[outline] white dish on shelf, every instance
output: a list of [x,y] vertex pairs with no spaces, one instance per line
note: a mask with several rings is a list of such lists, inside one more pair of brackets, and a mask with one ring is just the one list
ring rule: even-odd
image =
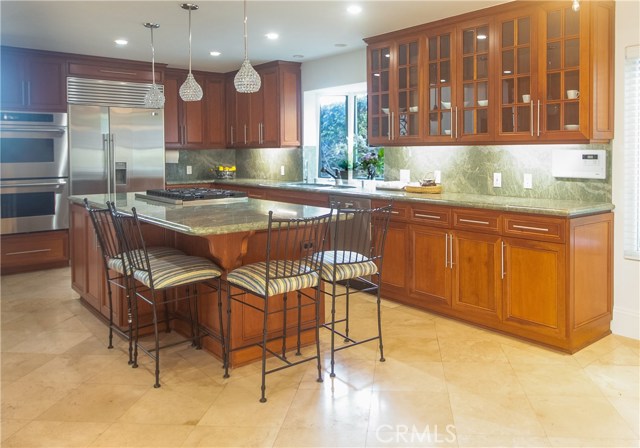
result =
[[447,102],[441,101],[442,108],[445,109],[450,109],[451,107],[451,102]]
[[383,108],[381,109],[383,113],[388,115],[389,113],[389,108]]
[[482,107],[484,107],[488,106],[488,100],[478,100],[478,105]]
[[444,129],[444,134],[447,135],[451,135],[451,131],[450,129],[446,129],[445,131]]
[[418,112],[418,106],[412,106],[414,107],[409,107],[409,111],[412,112]]
[[568,131],[575,131],[579,130],[579,125],[577,124],[568,124],[564,126],[564,129]]

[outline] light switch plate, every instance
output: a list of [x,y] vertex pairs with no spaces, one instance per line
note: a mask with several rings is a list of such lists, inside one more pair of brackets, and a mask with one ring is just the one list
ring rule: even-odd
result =
[[525,173],[524,176],[523,185],[525,189],[532,189],[532,174],[528,173]]
[[192,166],[188,165],[186,167],[186,173],[187,175],[191,175],[192,173]]
[[436,184],[441,184],[441,171],[439,170],[435,170],[434,173],[434,180]]
[[285,166],[283,165],[281,165],[280,170],[280,175],[283,176],[285,175]]
[[502,187],[501,186],[501,173],[493,173],[493,187],[498,188]]

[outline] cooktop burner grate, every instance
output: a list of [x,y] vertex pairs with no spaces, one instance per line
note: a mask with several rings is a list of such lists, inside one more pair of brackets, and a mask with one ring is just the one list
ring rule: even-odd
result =
[[243,201],[247,200],[247,193],[239,191],[217,189],[201,188],[180,188],[178,189],[155,189],[147,190],[146,194],[140,193],[136,193],[136,197],[149,200],[154,200],[174,204],[183,204],[191,203],[194,205],[209,203],[216,204]]

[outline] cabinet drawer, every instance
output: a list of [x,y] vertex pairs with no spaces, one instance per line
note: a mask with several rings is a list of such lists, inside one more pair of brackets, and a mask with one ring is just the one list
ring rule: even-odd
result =
[[451,223],[451,214],[450,209],[437,207],[421,206],[416,206],[414,205],[411,210],[411,218],[413,222],[424,224],[431,226],[442,227],[449,228]]
[[456,229],[471,230],[486,233],[500,233],[501,227],[500,213],[479,210],[457,209],[453,209],[453,227]]
[[3,273],[17,272],[53,266],[58,263],[61,265],[67,264],[69,259],[68,238],[68,231],[43,232],[2,236],[1,263]]
[[565,242],[565,226],[566,222],[563,218],[558,218],[535,216],[503,215],[504,227],[503,234],[506,236],[511,236],[539,240],[543,240],[557,242]]
[[[408,203],[400,202],[393,202],[392,205],[391,215],[390,220],[406,220],[410,215],[410,207]],[[372,207],[375,208],[383,207],[389,204],[390,201],[378,200],[372,200]]]

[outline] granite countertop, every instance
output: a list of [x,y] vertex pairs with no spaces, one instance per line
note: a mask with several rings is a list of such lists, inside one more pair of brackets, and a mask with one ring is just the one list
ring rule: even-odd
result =
[[217,235],[256,230],[263,230],[268,228],[268,213],[272,209],[275,216],[292,218],[296,217],[305,218],[316,216],[329,212],[328,208],[300,205],[249,198],[246,202],[237,202],[225,204],[185,205],[175,205],[136,198],[134,193],[122,193],[115,196],[102,194],[70,196],[69,200],[74,203],[82,204],[85,196],[93,206],[104,207],[109,200],[115,201],[117,209],[124,212],[130,212],[134,206],[141,220],[178,232],[193,235]]
[[289,181],[285,182],[279,181],[247,179],[224,180],[217,179],[206,182],[221,185],[232,185],[261,188],[291,189],[289,190],[336,194],[385,200],[398,200],[435,205],[477,208],[523,213],[529,213],[565,217],[574,217],[611,211],[614,207],[613,203],[599,202],[589,202],[565,200],[482,195],[476,194],[452,193],[430,194],[408,193],[401,190],[368,190],[357,186],[353,188],[335,188]]

